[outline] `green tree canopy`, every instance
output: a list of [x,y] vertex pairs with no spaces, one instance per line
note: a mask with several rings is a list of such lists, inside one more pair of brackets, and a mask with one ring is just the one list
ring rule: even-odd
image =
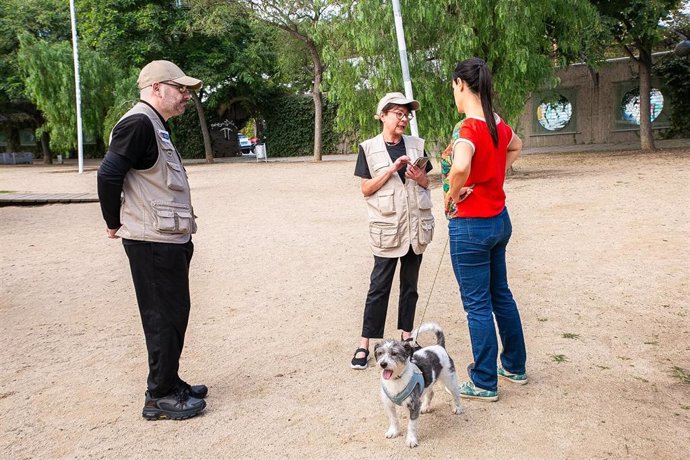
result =
[[591,0],[601,14],[602,21],[613,40],[638,64],[640,84],[640,137],[642,150],[649,150],[654,149],[654,144],[650,114],[650,103],[649,96],[651,88],[652,52],[656,44],[660,42],[663,36],[663,28],[661,24],[661,20],[670,16],[673,11],[678,9],[681,4],[681,0]]
[[[127,109],[127,101],[136,100],[137,90],[133,76],[147,63],[153,60],[164,59],[174,62],[186,73],[203,80],[204,86],[195,102],[204,139],[204,146],[207,158],[211,159],[210,142],[206,125],[206,109],[223,113],[231,104],[240,103],[248,113],[253,111],[265,85],[266,76],[274,64],[273,38],[271,30],[256,27],[248,13],[225,2],[208,0],[187,0],[178,5],[168,0],[81,0],[82,16],[81,27],[83,40],[128,71],[131,88],[127,85],[118,85],[117,94],[118,102],[109,116],[106,131],[110,130],[112,126]],[[191,116],[177,119],[174,124],[193,122]],[[177,131],[189,133],[198,128],[198,124]],[[189,149],[194,143],[183,142]],[[191,156],[196,156],[195,152],[186,152]]]
[[[457,115],[451,92],[451,73],[458,61],[475,56],[484,59],[492,70],[498,111],[511,123],[516,122],[531,91],[553,81],[552,67],[577,59],[589,45],[588,39],[598,27],[597,14],[586,0],[547,0],[536,2],[529,0],[440,0],[432,2],[418,2],[402,0],[401,4],[414,96],[423,104],[418,114],[420,135],[432,140],[446,139]],[[353,1],[339,25],[342,39],[331,41],[326,61],[329,66],[328,95],[338,102],[338,126],[341,131],[351,132],[357,130],[362,138],[375,134],[380,129],[373,117],[377,100],[386,92],[403,90],[392,8],[388,0]]]
[[20,101],[25,99],[23,78],[20,73],[17,63],[17,52],[19,48],[19,34],[27,34],[46,41],[54,41],[69,40],[71,35],[69,8],[69,4],[61,0],[3,0],[0,4],[0,101]]
[[[662,79],[664,86],[664,95],[668,95],[672,106],[671,114],[669,119],[671,126],[666,135],[670,137],[690,137],[690,94],[690,56],[682,57],[670,52],[654,63],[653,73]],[[690,1],[685,1],[686,11],[675,11],[666,25],[667,32],[663,44],[665,49],[674,49],[680,41],[685,40],[690,36]]]
[[[30,35],[20,35],[17,60],[23,78],[24,90],[27,96],[43,114],[46,122],[42,129],[50,133],[51,147],[57,151],[67,152],[76,148],[76,112],[75,89],[73,60],[71,44],[67,41],[53,42],[38,40]],[[87,48],[81,50],[82,113],[84,133],[100,138],[106,113],[113,103],[113,85],[120,77],[120,72],[110,62]]]
[[[286,33],[291,39],[296,40],[300,44],[292,47],[290,51],[302,51],[309,58],[312,72],[312,81],[311,90],[314,107],[314,125],[313,148],[314,161],[320,161],[322,155],[323,103],[322,84],[325,68],[323,55],[327,46],[334,21],[342,12],[343,0],[238,0],[239,4],[243,5],[250,9],[259,20]],[[300,61],[293,59],[293,63]]]

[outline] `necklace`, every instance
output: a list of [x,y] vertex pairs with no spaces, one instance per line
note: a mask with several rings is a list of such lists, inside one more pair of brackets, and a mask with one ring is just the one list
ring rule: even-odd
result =
[[398,141],[394,142],[389,142],[384,140],[385,144],[388,146],[394,146],[398,144],[399,144],[402,139],[401,137]]

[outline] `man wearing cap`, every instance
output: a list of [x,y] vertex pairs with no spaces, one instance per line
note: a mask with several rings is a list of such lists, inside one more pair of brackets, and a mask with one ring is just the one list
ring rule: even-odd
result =
[[390,291],[398,260],[400,260],[400,291],[397,326],[401,331],[401,340],[408,340],[413,326],[418,296],[417,288],[419,271],[423,253],[433,236],[434,221],[427,174],[432,168],[424,148],[424,140],[404,134],[414,111],[420,108],[419,102],[405,97],[402,93],[394,92],[385,95],[378,103],[375,117],[381,121],[382,134],[360,143],[355,175],[361,178],[361,189],[367,204],[369,220],[369,243],[374,256],[374,264],[370,279],[370,285],[365,304],[361,340],[351,362],[352,369],[366,369],[368,363],[370,338],[383,338]]
[[143,417],[149,420],[166,419],[185,419],[199,414],[206,406],[204,399],[208,391],[205,385],[188,385],[177,373],[190,311],[189,281],[188,272],[193,252],[191,236],[197,230],[187,175],[179,154],[171,141],[167,120],[184,113],[186,105],[191,97],[190,91],[199,89],[202,84],[200,80],[187,76],[172,62],[160,60],[149,63],[141,70],[138,80],[140,100],[112,129],[108,151],[98,171],[98,192],[108,239],[121,238],[128,257],[147,346],[149,370]]

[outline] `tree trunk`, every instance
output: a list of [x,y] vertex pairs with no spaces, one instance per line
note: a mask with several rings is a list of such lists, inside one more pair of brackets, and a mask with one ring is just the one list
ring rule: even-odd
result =
[[195,93],[190,91],[198,115],[203,138],[204,144],[204,149],[206,161],[208,163],[214,163],[213,150],[212,152],[211,140],[207,122],[202,104],[199,98]]
[[43,157],[43,164],[52,164],[52,154],[50,150],[49,143],[49,136],[48,132],[44,131],[41,136],[41,145]]
[[310,40],[307,45],[314,67],[313,99],[315,112],[314,125],[314,161],[317,162],[322,160],[322,124],[323,114],[322,95],[320,88],[323,71],[323,66],[316,45]]
[[589,105],[589,117],[591,125],[589,139],[589,143],[594,144],[602,142],[603,137],[600,133],[600,129],[602,117],[600,102],[600,74],[589,64],[587,65],[592,83],[593,98],[593,103]]
[[639,90],[640,96],[640,134],[641,150],[648,151],[655,149],[652,126],[651,117],[650,90],[651,92],[651,73],[652,61],[651,52],[644,50],[640,50],[639,69],[640,86]]

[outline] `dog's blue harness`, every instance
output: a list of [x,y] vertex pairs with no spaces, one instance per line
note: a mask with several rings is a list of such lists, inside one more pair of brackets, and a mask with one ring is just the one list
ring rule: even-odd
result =
[[420,390],[420,393],[424,391],[425,385],[423,376],[421,372],[415,370],[410,380],[405,388],[398,394],[394,396],[388,393],[388,392],[382,382],[382,389],[388,398],[395,404],[401,406],[404,400],[408,398],[413,391],[416,386],[419,386]]

